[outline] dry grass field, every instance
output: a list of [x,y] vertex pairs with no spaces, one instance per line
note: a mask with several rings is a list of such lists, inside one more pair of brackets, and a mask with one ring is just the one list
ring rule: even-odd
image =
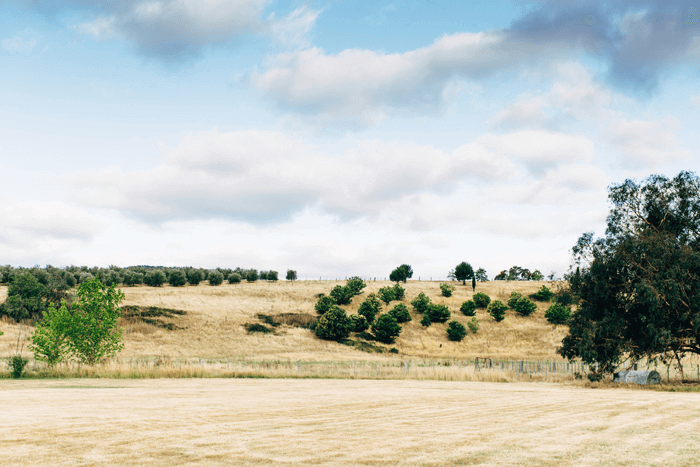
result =
[[185,465],[211,466],[232,465],[413,466],[696,466],[700,464],[700,395],[621,389],[591,389],[549,384],[514,384],[411,381],[171,379],[137,380],[48,380],[0,381],[0,464],[4,466],[94,466],[105,465],[166,467]]
[[[213,287],[204,283],[194,287],[124,287],[125,305],[155,306],[183,310],[188,313],[172,321],[183,330],[167,331],[148,324],[121,322],[125,330],[125,350],[119,355],[124,358],[152,356],[216,358],[306,360],[383,359],[387,354],[370,354],[340,344],[319,340],[308,330],[284,325],[277,328],[275,334],[248,334],[242,325],[259,321],[253,317],[259,313],[306,313],[316,316],[314,305],[320,292],[327,294],[333,287],[346,281],[298,281],[293,284],[285,281],[270,283],[261,281],[253,283],[229,284]],[[539,360],[560,360],[555,351],[567,331],[565,326],[554,327],[545,321],[544,314],[548,304],[539,303],[537,312],[526,319],[509,310],[503,323],[495,323],[483,309],[476,310],[481,327],[478,335],[470,334],[460,343],[450,342],[446,336],[446,324],[434,324],[427,329],[419,324],[420,316],[413,313],[413,321],[403,325],[403,330],[395,345],[404,358],[445,359],[465,359],[477,357]],[[471,286],[457,285],[457,289],[451,298],[441,297],[439,282],[407,281],[404,303],[412,310],[409,302],[422,290],[435,302],[447,305],[452,313],[452,318],[466,324],[468,318],[459,312],[460,305],[472,296]],[[543,284],[553,287],[551,282],[493,282],[477,283],[477,290],[505,302],[513,290],[525,295],[536,292]],[[0,339],[0,356],[7,356],[15,350],[18,327],[8,321],[0,321],[0,329],[6,333]],[[355,313],[367,294],[393,283],[386,281],[368,282],[367,288],[346,307],[351,315]],[[6,292],[6,287],[0,287],[0,301]]]

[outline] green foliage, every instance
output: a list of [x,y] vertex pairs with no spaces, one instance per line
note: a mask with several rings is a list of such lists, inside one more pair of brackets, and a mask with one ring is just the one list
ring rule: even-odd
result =
[[512,266],[509,270],[505,271],[501,271],[493,280],[522,281],[539,281],[544,279],[544,276],[538,269],[533,272],[526,268],[523,268],[519,266]]
[[380,300],[384,302],[387,306],[391,301],[395,300],[395,292],[393,287],[389,286],[386,286],[379,289],[377,293]]
[[279,280],[277,271],[269,270],[271,271],[267,271],[266,278],[268,281],[272,281],[275,282]]
[[259,279],[259,275],[257,270],[255,269],[250,269],[246,271],[245,272],[245,278],[247,282],[254,282],[258,280]]
[[476,317],[472,317],[472,319],[467,322],[467,325],[470,331],[475,334],[479,331],[479,322],[477,318]]
[[381,303],[376,294],[370,293],[367,297],[361,304],[358,311],[359,314],[365,317],[368,323],[372,323],[377,315],[381,312]]
[[346,305],[352,303],[353,292],[351,289],[345,286],[337,285],[330,291],[330,296],[333,297],[338,305]]
[[362,291],[367,285],[360,277],[352,277],[347,280],[346,287],[352,292],[353,296],[359,295]]
[[491,302],[491,298],[487,295],[484,293],[480,292],[473,295],[472,299],[478,308],[486,308],[489,304]]
[[316,312],[320,314],[324,314],[337,304],[335,299],[331,296],[321,295],[316,302],[315,307]]
[[48,293],[46,286],[40,283],[36,276],[28,272],[14,275],[12,283],[8,285],[8,296],[2,307],[2,314],[6,315],[16,321],[27,319],[37,319],[41,318],[42,314],[46,309],[46,300]]
[[352,332],[364,332],[369,328],[370,324],[367,320],[364,315],[352,315],[350,316]]
[[62,301],[60,308],[56,309],[53,304],[49,305],[48,310],[43,313],[43,319],[38,323],[34,333],[29,339],[30,341],[29,349],[33,352],[36,360],[45,362],[51,367],[65,360],[68,356],[70,349],[68,340],[71,324],[71,315],[67,308],[66,302]]
[[402,303],[399,303],[392,308],[388,313],[396,319],[398,323],[403,323],[408,322],[412,320],[410,313],[406,305]]
[[389,313],[380,315],[372,324],[371,327],[372,332],[377,340],[384,343],[389,344],[394,342],[401,332],[401,327],[393,316]]
[[485,269],[483,268],[478,268],[476,272],[475,273],[475,279],[480,282],[484,282],[489,281],[487,273]]
[[403,281],[406,284],[407,280],[413,276],[413,271],[411,266],[407,264],[403,264],[392,271],[389,277],[391,281],[395,282],[399,282]]
[[431,322],[443,323],[448,321],[447,320],[452,316],[447,306],[443,305],[435,304],[430,304],[427,310],[423,316],[428,318]]
[[442,283],[438,286],[440,287],[442,296],[447,297],[451,297],[453,292],[456,290],[455,286],[447,283]]
[[168,280],[170,285],[174,287],[178,287],[183,286],[187,283],[187,279],[185,273],[180,270],[176,270],[171,273]]
[[204,281],[204,276],[201,270],[192,268],[194,269],[189,269],[187,272],[187,281],[190,285],[195,286],[197,286],[203,279]]
[[547,287],[543,284],[542,287],[536,293],[532,295],[532,298],[538,301],[547,302],[548,302],[554,297],[554,293]]
[[293,281],[297,279],[297,272],[294,270],[287,270],[286,276],[286,280],[291,281]]
[[422,292],[420,292],[414,299],[414,300],[410,302],[413,307],[414,311],[421,314],[425,313],[425,312],[430,304],[431,303],[429,297]]
[[563,324],[567,323],[571,316],[571,310],[569,307],[558,304],[552,304],[546,311],[544,315],[548,322],[556,325]]
[[159,287],[163,285],[166,281],[166,277],[164,272],[160,270],[154,270],[147,272],[144,278],[144,284],[153,287]]
[[516,312],[525,317],[529,316],[536,311],[537,307],[535,303],[528,298],[522,297],[517,300],[513,308]]
[[258,276],[259,278],[259,280],[267,280],[267,271],[260,271]]
[[466,280],[474,277],[474,272],[472,266],[468,263],[462,262],[456,266],[454,270],[454,278],[459,281],[463,281],[463,285],[466,285]]
[[457,321],[449,321],[447,328],[447,335],[449,340],[458,342],[463,340],[467,335],[467,331],[464,325]]
[[522,294],[517,292],[512,292],[507,302],[509,308],[514,309],[515,309],[516,305],[517,302],[522,298]]
[[461,305],[460,310],[465,316],[475,316],[476,312],[475,311],[477,307],[474,301],[473,300],[469,300],[467,301],[466,301]]
[[19,355],[16,355],[8,357],[7,362],[11,370],[11,374],[12,378],[17,379],[21,378],[25,368],[28,363],[28,359],[23,357]]
[[682,172],[673,179],[654,174],[640,184],[630,180],[608,188],[612,208],[608,216],[605,237],[595,240],[592,233],[585,233],[573,248],[575,270],[567,275],[573,295],[581,301],[569,320],[569,333],[564,339],[558,353],[569,359],[578,358],[589,364],[597,363],[600,374],[613,372],[623,357],[640,358],[666,354],[679,359],[686,353],[700,353],[700,335],[698,328],[700,317],[700,179],[692,172]]
[[224,279],[223,274],[219,272],[212,272],[208,275],[208,279],[209,285],[213,286],[217,286],[222,284]]
[[576,299],[568,287],[559,287],[557,291],[554,294],[555,303],[565,306],[569,306],[576,303]]
[[240,274],[234,272],[229,275],[228,280],[230,284],[237,284],[242,282],[242,278]]
[[329,310],[320,317],[316,325],[315,333],[319,338],[327,340],[336,340],[344,339],[348,337],[353,328],[353,324],[352,322],[343,309],[337,306],[332,306]]
[[403,300],[405,297],[405,289],[398,284],[400,283],[396,283],[393,287],[394,296],[394,300]]
[[420,321],[420,324],[425,327],[429,327],[432,323],[432,321],[430,317],[430,314],[426,312],[427,313],[424,313]]
[[[124,285],[132,287],[136,285],[143,284],[144,280],[144,276],[142,273],[130,271],[126,271],[123,276],[123,281]],[[80,281],[84,283],[84,280]],[[90,275],[89,273],[85,273],[86,274]]]
[[508,307],[497,299],[489,304],[487,311],[496,322],[500,322],[500,321],[504,320]]

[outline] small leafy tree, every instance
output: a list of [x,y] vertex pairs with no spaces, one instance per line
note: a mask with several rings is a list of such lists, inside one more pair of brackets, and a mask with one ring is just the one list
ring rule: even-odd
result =
[[46,363],[51,367],[65,360],[69,353],[70,348],[68,338],[69,332],[71,325],[71,315],[67,308],[65,299],[61,304],[60,308],[56,309],[53,304],[49,305],[48,310],[43,313],[43,320],[39,322],[33,335],[29,337],[30,342],[29,349],[34,353],[35,359]]
[[318,319],[315,330],[315,334],[322,339],[335,341],[347,338],[353,329],[353,322],[346,314],[345,310],[337,306],[333,306]]
[[441,283],[440,286],[442,296],[447,297],[451,297],[453,292],[457,289],[452,285],[447,283]]
[[403,300],[405,296],[405,289],[402,287],[397,283],[393,285],[394,296],[394,300]]
[[231,284],[237,284],[242,282],[242,278],[240,274],[235,272],[234,272],[230,274],[228,278],[228,282]]
[[0,314],[4,314],[16,321],[27,319],[39,319],[46,308],[46,299],[48,295],[48,290],[33,274],[26,272],[15,275],[7,290],[8,296],[2,307]]
[[398,323],[403,323],[408,322],[412,320],[410,313],[406,305],[402,303],[399,303],[392,308],[388,313],[396,319]]
[[505,317],[506,311],[509,308],[499,300],[496,300],[489,304],[487,311],[496,322],[503,321]]
[[428,312],[427,312],[425,313],[424,313],[420,321],[420,324],[425,327],[429,327],[432,323],[432,321]]
[[250,269],[245,272],[245,278],[247,282],[254,282],[258,280],[259,279],[259,275],[257,270],[255,269]]
[[212,272],[208,275],[208,279],[209,285],[213,286],[217,286],[222,284],[224,279],[223,274],[219,272]]
[[532,299],[533,298],[538,301],[548,302],[554,297],[554,293],[547,287],[543,284],[542,286],[536,293],[532,295]]
[[144,278],[144,283],[149,286],[154,287],[159,287],[163,285],[166,281],[166,277],[164,272],[160,270],[152,270],[147,273]]
[[460,310],[465,316],[475,316],[476,312],[475,311],[477,307],[474,301],[473,300],[469,300],[467,301],[466,301],[461,305]]
[[571,309],[566,306],[558,304],[552,304],[546,311],[544,315],[548,322],[555,325],[566,324],[569,320],[571,316]]
[[389,277],[391,281],[395,282],[399,282],[403,281],[406,284],[407,280],[413,276],[413,271],[411,266],[407,264],[403,264],[392,271]]
[[372,323],[377,315],[381,312],[381,303],[376,294],[370,293],[367,297],[361,304],[358,311],[359,314],[365,317],[368,323]]
[[338,305],[346,305],[352,303],[353,292],[351,289],[345,286],[337,285],[330,291],[330,296],[333,297]]
[[421,291],[414,299],[414,300],[410,302],[413,307],[414,311],[421,314],[425,313],[425,312],[430,304],[430,298]]
[[184,272],[180,270],[176,270],[171,273],[169,277],[169,284],[174,287],[184,286],[187,282],[186,276]]
[[359,295],[362,291],[367,285],[360,277],[355,276],[348,279],[346,284],[346,288],[351,291],[354,296]]
[[369,323],[366,318],[362,315],[352,315],[350,316],[352,332],[362,332],[366,331],[369,327]]
[[203,274],[201,270],[197,269],[191,269],[187,271],[187,280],[189,284],[193,286],[197,286],[203,279]]
[[485,282],[489,280],[488,277],[486,270],[483,268],[478,268],[476,272],[475,273],[475,279],[480,282]]
[[394,288],[390,286],[386,286],[379,289],[377,293],[378,297],[387,305],[393,300],[395,300],[395,293]]
[[463,340],[467,335],[467,331],[464,325],[457,321],[449,321],[447,328],[447,335],[449,340],[458,342]]
[[476,334],[479,330],[479,322],[477,318],[476,317],[472,317],[472,319],[467,322],[467,325],[472,333]]
[[491,298],[487,295],[485,293],[479,292],[480,293],[475,293],[472,298],[478,309],[479,308],[487,308],[487,307],[491,301]]
[[536,311],[537,307],[535,303],[529,299],[525,297],[521,297],[521,298],[517,300],[513,308],[516,312],[525,317],[529,316]]
[[286,274],[286,280],[291,281],[297,280],[297,271],[289,269]]
[[389,344],[394,342],[401,332],[401,327],[393,316],[389,314],[382,314],[372,323],[371,328],[373,334],[378,341]]
[[431,304],[425,314],[425,316],[428,316],[431,322],[443,323],[448,321],[451,315],[451,314],[447,306],[443,305],[435,304]]
[[322,295],[322,296],[318,298],[317,302],[315,305],[315,310],[320,314],[324,314],[332,308],[337,305],[335,298],[331,296]]
[[474,277],[474,272],[472,266],[468,263],[462,262],[456,266],[454,270],[454,278],[459,281],[463,281],[463,285],[466,285],[466,280]]
[[279,280],[277,271],[275,271],[271,270],[267,272],[267,277],[265,278],[269,281],[275,282]]

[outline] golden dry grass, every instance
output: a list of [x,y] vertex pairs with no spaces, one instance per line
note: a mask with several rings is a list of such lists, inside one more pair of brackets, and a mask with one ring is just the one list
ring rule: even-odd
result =
[[617,389],[590,389],[548,384],[512,384],[415,381],[168,379],[142,380],[75,380],[0,381],[3,421],[0,425],[0,463],[5,466],[83,465],[158,466],[200,465],[445,466],[469,465],[502,466],[696,466],[700,457],[700,395]]
[[[276,283],[260,282],[222,285],[215,287],[204,284],[194,287],[124,287],[125,305],[155,306],[185,310],[188,314],[173,321],[186,329],[179,331],[166,331],[149,325],[121,322],[125,329],[125,349],[120,356],[128,357],[166,355],[173,357],[220,357],[305,360],[330,360],[380,358],[384,356],[361,352],[340,344],[319,340],[308,330],[280,325],[274,335],[247,334],[242,324],[257,322],[254,316],[259,313],[307,313],[315,315],[314,306],[319,293],[327,293],[335,286],[346,281],[299,281],[292,283],[281,281]],[[555,351],[568,329],[564,326],[552,327],[543,317],[548,304],[540,303],[534,315],[524,319],[510,310],[502,323],[495,323],[484,310],[476,310],[481,327],[478,335],[471,334],[461,343],[450,342],[446,336],[446,324],[434,324],[427,329],[419,324],[420,316],[413,313],[413,321],[403,325],[403,332],[394,345],[404,357],[431,359],[463,359],[479,357],[542,360],[560,360]],[[419,292],[424,291],[434,302],[447,305],[452,312],[452,318],[467,324],[468,318],[459,312],[460,305],[472,296],[471,286],[459,285],[451,298],[442,297],[438,282],[410,281],[405,285],[407,298],[402,301],[412,309],[409,303]],[[512,290],[527,294],[536,292],[543,284],[553,286],[550,282],[494,282],[477,284],[477,290],[506,302]],[[0,322],[0,330],[5,330],[5,336],[0,337],[0,356],[8,355],[15,347],[18,327],[8,322]],[[368,282],[368,286],[347,308],[349,313],[355,313],[366,295],[392,283],[387,281]],[[4,293],[5,287],[0,287],[0,294]]]

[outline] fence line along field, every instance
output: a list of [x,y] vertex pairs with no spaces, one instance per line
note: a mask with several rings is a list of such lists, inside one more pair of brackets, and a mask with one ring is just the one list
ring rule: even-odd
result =
[[[324,360],[385,358],[387,354],[365,353],[344,345],[319,339],[308,329],[284,325],[278,326],[273,334],[248,333],[243,326],[248,323],[259,323],[258,314],[294,313],[317,317],[314,306],[320,293],[328,294],[335,285],[344,285],[346,281],[282,281],[276,282],[258,281],[249,283],[176,287],[121,287],[126,296],[123,305],[149,306],[186,311],[185,315],[174,315],[167,320],[176,330],[162,329],[156,325],[126,320],[119,322],[125,330],[125,350],[118,355],[123,358],[166,355],[171,357],[236,358]],[[410,281],[403,285],[407,293],[402,302],[411,310],[412,321],[402,325],[403,330],[395,344],[384,346],[386,350],[394,346],[404,357],[436,359],[444,358],[467,359],[477,357],[534,360],[562,360],[555,352],[567,330],[566,326],[553,326],[544,319],[544,312],[550,304],[538,302],[537,312],[526,318],[509,310],[504,321],[497,323],[482,309],[476,309],[481,330],[476,334],[471,333],[461,342],[451,342],[446,335],[446,324],[435,323],[426,329],[419,323],[421,317],[413,311],[409,302],[422,291],[435,303],[448,305],[454,319],[466,325],[470,318],[459,312],[460,305],[473,296],[471,286],[454,282],[456,290],[451,297],[442,297],[438,282]],[[477,284],[476,291],[488,294],[492,300],[507,301],[511,292],[516,291],[526,296],[535,292],[543,285],[557,287],[553,282],[494,281]],[[5,334],[0,339],[0,357],[9,355],[15,351],[18,326],[5,319],[0,325]],[[350,305],[343,307],[351,314],[356,314],[360,304],[368,294],[394,283],[387,281],[368,281],[363,293],[355,297]],[[6,295],[6,287],[0,287],[0,302]],[[395,301],[382,308],[385,312],[399,302]],[[24,327],[25,333],[31,333],[33,329]]]
[[201,465],[443,466],[471,465],[508,466],[635,466],[644,465],[695,466],[700,458],[700,394],[614,389],[588,389],[552,384],[511,384],[427,381],[221,379],[81,380],[4,380],[0,386],[0,400],[3,422],[0,426],[2,466],[48,465],[83,465],[158,466]]

